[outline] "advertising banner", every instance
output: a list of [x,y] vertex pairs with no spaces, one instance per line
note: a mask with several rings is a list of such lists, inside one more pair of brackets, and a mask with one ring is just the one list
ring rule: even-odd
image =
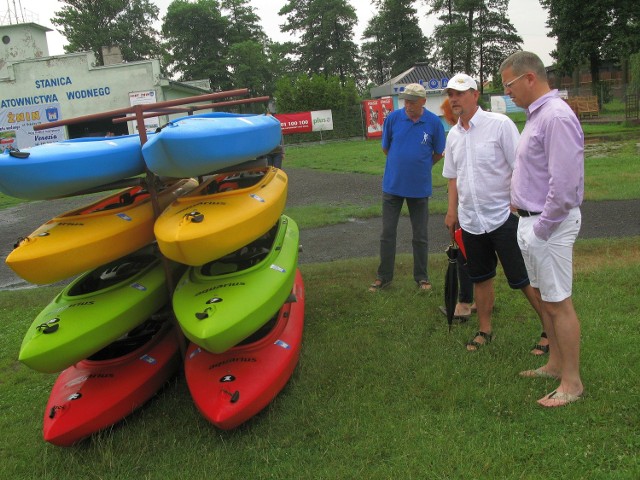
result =
[[372,100],[364,100],[362,103],[365,117],[366,129],[366,134],[367,138],[378,138],[382,136],[382,128],[384,121],[390,112],[393,111],[393,100],[389,97]]
[[505,113],[523,112],[524,110],[513,103],[513,102],[509,96],[491,96],[491,111],[493,112],[507,114]]
[[277,114],[273,116],[280,121],[283,134],[306,133],[318,131],[333,130],[332,110],[323,110],[317,111]]
[[[129,92],[130,106],[156,103],[157,99],[155,90],[147,90],[149,91]],[[152,117],[144,119],[145,129],[147,131],[153,131],[159,127],[159,121],[158,117]],[[137,129],[137,125],[134,121],[134,128]]]
[[35,105],[4,108],[0,110],[0,151],[10,147],[22,149],[42,144],[56,142],[64,140],[64,127],[57,127],[36,132],[32,129],[34,125],[56,121],[61,119],[60,106],[59,102],[49,104],[39,104]]

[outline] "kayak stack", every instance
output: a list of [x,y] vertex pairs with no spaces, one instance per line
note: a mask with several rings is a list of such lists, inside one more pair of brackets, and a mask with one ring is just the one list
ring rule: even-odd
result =
[[287,383],[299,359],[304,321],[304,283],[298,267],[299,233],[296,221],[284,214],[289,179],[283,170],[267,165],[266,155],[281,143],[280,123],[271,116],[217,113],[184,117],[166,125],[141,146],[138,135],[65,141],[21,151],[2,152],[0,159],[0,192],[20,198],[46,200],[101,190],[146,172],[148,176],[81,208],[58,215],[18,241],[5,261],[24,280],[37,285],[68,281],[59,294],[35,317],[25,334],[18,360],[36,371],[58,375],[46,406],[43,427],[44,440],[58,446],[70,446],[123,419],[154,396],[183,367],[193,402],[204,417],[221,430],[235,428],[263,410]]

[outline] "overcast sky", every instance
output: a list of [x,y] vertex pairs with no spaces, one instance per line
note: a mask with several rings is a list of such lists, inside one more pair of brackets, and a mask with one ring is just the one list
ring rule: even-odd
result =
[[[509,16],[518,33],[524,39],[523,48],[537,53],[546,65],[552,64],[550,53],[555,48],[555,40],[545,36],[548,30],[545,25],[548,13],[540,6],[539,0],[511,0],[509,10]],[[54,28],[50,21],[56,11],[60,9],[62,5],[58,0],[0,0],[0,17],[4,23],[8,23],[7,8],[13,11],[14,5],[25,12],[25,21],[33,21],[49,28]],[[262,20],[262,25],[266,33],[272,40],[281,41],[292,39],[287,35],[281,34],[279,26],[285,20],[277,14],[287,0],[250,0]],[[371,0],[350,0],[360,18],[356,30],[356,41],[360,41],[360,37],[368,21],[375,11]],[[63,53],[64,37],[56,32],[51,32],[47,34],[50,55],[58,55]],[[416,0],[423,30],[428,34],[432,33],[433,23],[427,22],[426,15],[427,10],[423,1]],[[173,0],[152,0],[160,9],[160,19],[165,15],[167,7]]]

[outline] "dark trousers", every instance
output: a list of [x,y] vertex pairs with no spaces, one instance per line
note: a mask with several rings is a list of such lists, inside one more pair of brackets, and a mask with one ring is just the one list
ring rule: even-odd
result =
[[428,197],[420,198],[409,198],[383,193],[382,218],[382,233],[380,239],[380,264],[377,271],[377,278],[386,283],[393,280],[396,251],[397,227],[403,204],[406,200],[408,208],[412,227],[413,275],[416,282],[429,279],[427,269],[428,247]]

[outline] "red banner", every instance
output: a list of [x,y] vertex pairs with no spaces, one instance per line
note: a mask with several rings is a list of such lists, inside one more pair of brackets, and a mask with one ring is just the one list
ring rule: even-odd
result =
[[320,110],[316,111],[279,114],[273,115],[281,122],[281,129],[283,134],[303,133],[333,130],[332,110]]
[[384,121],[390,112],[393,111],[393,101],[391,97],[372,100],[366,100],[362,102],[362,104],[365,116],[366,128],[366,134],[367,138],[378,138],[382,136],[382,128]]
[[281,129],[283,134],[304,133],[312,132],[311,112],[302,112],[298,113],[277,114],[273,115],[281,122]]

